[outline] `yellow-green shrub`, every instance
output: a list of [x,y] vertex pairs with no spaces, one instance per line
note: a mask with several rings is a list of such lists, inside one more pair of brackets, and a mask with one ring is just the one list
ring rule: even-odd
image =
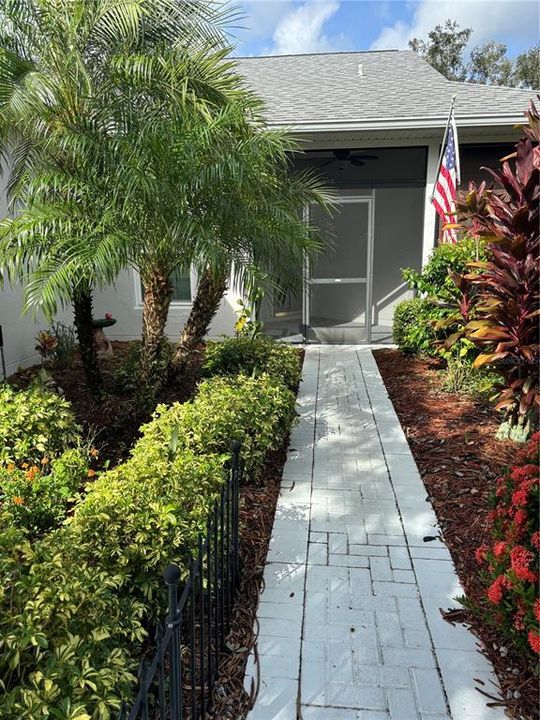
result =
[[106,717],[104,708],[113,709],[118,706],[120,694],[128,695],[141,643],[145,636],[143,622],[164,611],[161,572],[166,563],[175,562],[185,569],[198,532],[205,525],[209,510],[224,479],[224,456],[195,456],[187,450],[167,459],[166,449],[158,448],[146,460],[134,459],[100,476],[65,525],[31,546],[22,534],[0,533],[0,573],[4,581],[0,596],[0,630],[1,634],[0,677],[5,678],[6,692],[0,703],[0,717],[29,719],[43,715],[45,709],[57,708],[57,701],[68,698],[74,703],[80,703],[91,717]]
[[220,341],[210,341],[206,345],[202,370],[205,377],[211,377],[217,375],[235,375],[241,373],[255,376],[265,373],[278,379],[291,389],[295,389],[301,380],[301,364],[299,352],[295,347],[264,337],[249,338],[240,336],[235,338],[227,338]]
[[0,527],[11,524],[28,529],[31,535],[37,536],[60,524],[63,520],[69,507],[75,500],[76,495],[87,478],[88,466],[88,457],[81,448],[72,448],[49,462],[22,468],[12,464],[4,466],[0,464]]
[[10,720],[34,720],[43,716],[61,720],[103,719],[115,716],[122,698],[129,698],[134,689],[134,677],[147,627],[165,612],[165,600],[161,575],[164,565],[175,561],[184,572],[199,530],[203,529],[224,479],[230,441],[235,438],[244,442],[243,453],[252,474],[261,467],[266,451],[278,447],[294,419],[294,395],[275,379],[264,375],[259,378],[216,378],[201,384],[198,396],[192,403],[159,408],[127,462],[101,475],[76,507],[72,516],[63,526],[31,544],[23,528],[9,527],[0,532],[0,717]]
[[30,388],[26,390],[18,390],[8,385],[0,385],[0,464],[14,463],[19,464],[24,462],[38,464],[45,455],[50,458],[59,455],[79,439],[80,429],[76,423],[69,402],[54,393],[37,388]]
[[157,406],[153,420],[142,428],[143,436],[133,450],[133,457],[143,457],[148,454],[155,443],[180,449],[186,448],[198,453],[226,453],[233,438],[242,442],[246,474],[254,479],[261,470],[267,451],[279,448],[295,419],[295,395],[278,380],[266,374],[256,377],[248,377],[241,375],[230,377],[216,377],[201,383],[196,398],[190,403]]

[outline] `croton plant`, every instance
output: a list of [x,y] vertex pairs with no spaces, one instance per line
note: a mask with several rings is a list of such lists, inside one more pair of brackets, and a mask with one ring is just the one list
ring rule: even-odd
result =
[[517,144],[515,152],[503,159],[500,171],[489,170],[495,181],[494,186],[470,184],[467,192],[461,193],[456,204],[461,227],[470,235],[481,237],[489,244],[490,254],[487,261],[470,263],[471,272],[463,279],[475,289],[474,318],[464,323],[465,336],[481,350],[474,362],[474,366],[495,365],[506,379],[506,387],[499,397],[497,407],[506,413],[498,436],[524,441],[527,437],[538,413],[540,394],[538,379],[539,344],[539,266],[540,118],[536,106],[531,102],[523,137]]

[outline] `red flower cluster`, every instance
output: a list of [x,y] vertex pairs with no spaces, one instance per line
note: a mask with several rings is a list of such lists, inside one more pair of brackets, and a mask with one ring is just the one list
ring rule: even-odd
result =
[[540,600],[539,596],[540,542],[539,513],[540,489],[539,466],[540,433],[536,433],[517,457],[515,466],[498,479],[493,508],[488,517],[490,542],[479,547],[476,552],[476,561],[485,568],[486,584],[487,612],[506,638],[520,646],[540,654]]

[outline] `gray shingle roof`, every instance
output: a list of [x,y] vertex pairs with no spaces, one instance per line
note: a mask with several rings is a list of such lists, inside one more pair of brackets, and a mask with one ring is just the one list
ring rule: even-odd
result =
[[413,51],[370,51],[361,52],[237,58],[238,69],[245,81],[266,103],[266,118],[270,124],[305,125],[340,123],[359,124],[372,121],[382,125],[404,119],[408,124],[421,126],[430,120],[432,125],[445,124],[452,96],[456,94],[456,118],[469,119],[472,125],[474,118],[505,122],[514,122],[521,119],[533,92],[528,90],[453,82],[446,79]]

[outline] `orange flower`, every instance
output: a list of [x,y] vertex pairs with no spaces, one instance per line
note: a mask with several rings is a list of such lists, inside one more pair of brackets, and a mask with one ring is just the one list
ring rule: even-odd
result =
[[36,466],[32,466],[26,473],[26,477],[31,481],[39,474],[39,468]]
[[26,469],[30,466],[29,465],[27,462],[23,462],[21,466],[23,470],[24,469]]
[[99,455],[99,451],[94,447],[92,447],[89,452],[89,455],[92,457],[97,458]]
[[88,469],[87,474],[88,477],[94,477],[96,474],[96,472],[92,469]]
[[14,463],[9,463],[7,466],[7,470],[9,473],[13,473],[15,471],[16,467]]
[[49,462],[49,458],[47,457],[43,457],[41,460],[41,464],[43,465],[47,465]]
[[24,505],[25,501],[23,500],[25,499],[20,496],[14,496],[12,500],[15,505],[20,505],[18,506]]

